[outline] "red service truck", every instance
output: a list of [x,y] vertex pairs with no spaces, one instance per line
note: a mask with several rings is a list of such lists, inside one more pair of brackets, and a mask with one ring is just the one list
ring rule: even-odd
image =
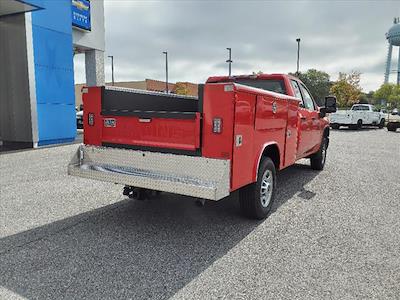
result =
[[124,185],[124,194],[130,197],[141,197],[147,193],[158,191],[180,194],[208,200],[220,200],[238,189],[241,210],[247,217],[260,219],[265,218],[270,210],[276,194],[277,172],[293,164],[301,158],[309,158],[313,169],[320,170],[324,167],[329,140],[329,123],[325,114],[336,111],[336,98],[327,96],[323,107],[318,107],[304,84],[297,78],[283,74],[261,74],[257,75],[222,77],[210,77],[204,85],[199,85],[199,98],[171,94],[112,87],[91,87],[83,89],[83,106],[84,140],[68,167],[68,173],[72,175]]

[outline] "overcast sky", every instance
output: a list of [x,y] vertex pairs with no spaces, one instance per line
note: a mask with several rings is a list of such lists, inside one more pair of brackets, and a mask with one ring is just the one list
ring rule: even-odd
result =
[[[165,75],[163,51],[168,50],[170,81],[182,81],[203,82],[211,75],[227,75],[227,47],[231,47],[233,56],[233,74],[247,74],[253,71],[261,71],[265,73],[281,73],[294,72],[296,68],[296,38],[301,37],[300,71],[304,71],[310,68],[327,71],[333,80],[337,79],[338,72],[349,72],[354,69],[362,72],[361,83],[364,91],[374,90],[380,86],[383,81],[387,48],[385,34],[393,23],[393,18],[400,15],[400,1],[220,1],[161,1],[105,0],[106,55],[114,55],[115,81],[142,80],[146,78],[164,80]],[[78,55],[75,59],[75,83],[85,82],[83,55]],[[111,82],[111,69],[109,59],[106,59],[106,80]],[[398,54],[397,49],[393,54],[392,69],[396,69]],[[391,81],[395,81],[393,73]]]

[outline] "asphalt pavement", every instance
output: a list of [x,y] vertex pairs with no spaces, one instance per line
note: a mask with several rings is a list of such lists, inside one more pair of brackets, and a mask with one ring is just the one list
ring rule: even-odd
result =
[[271,215],[264,221],[247,220],[240,215],[236,194],[219,202],[207,202],[204,207],[194,206],[194,199],[165,193],[148,201],[134,201],[122,196],[122,186],[66,176],[66,166],[78,145],[71,145],[34,150],[0,154],[0,299],[168,299],[368,299],[400,299],[400,131],[392,133],[384,129],[365,129],[360,131],[342,130],[332,131],[326,168],[321,172],[311,170],[306,159],[278,174],[278,195]]

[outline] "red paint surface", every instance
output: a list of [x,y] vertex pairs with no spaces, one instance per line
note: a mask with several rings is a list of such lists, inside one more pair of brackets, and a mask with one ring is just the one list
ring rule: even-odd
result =
[[[109,116],[116,120],[116,127],[104,127],[102,119],[108,116],[101,116],[101,87],[89,88],[89,93],[83,95],[84,109],[84,144],[100,145],[104,142],[127,145],[133,145],[184,150],[195,150],[201,148],[202,156],[210,158],[227,159],[231,160],[231,190],[235,190],[248,184],[256,181],[257,171],[261,156],[265,148],[271,145],[276,145],[279,150],[280,161],[279,170],[291,165],[297,160],[310,155],[319,149],[323,131],[328,125],[327,118],[320,118],[318,110],[310,111],[300,107],[300,99],[296,99],[289,80],[299,80],[291,76],[278,74],[263,74],[254,76],[242,76],[242,78],[273,79],[283,79],[287,90],[287,95],[279,94],[236,84],[232,78],[224,77],[210,77],[204,87],[203,104],[203,114],[197,113],[195,119],[173,119],[151,118],[151,122],[140,122],[138,117],[132,116]],[[213,133],[213,118],[222,118],[222,133]],[[95,113],[95,123],[92,127],[87,124],[87,113]],[[238,135],[242,136],[242,145],[236,145],[235,141]]]
[[[88,93],[82,93],[84,111],[83,115],[84,131],[84,138],[83,140],[84,144],[95,145],[101,146],[103,122],[101,114],[101,87],[90,87],[86,89],[88,89]],[[94,114],[94,125],[92,126],[88,125],[88,114],[90,113]]]
[[116,120],[116,127],[103,127],[102,132],[102,142],[126,145],[153,147],[186,150],[196,150],[200,144],[200,114],[196,113],[196,119],[179,119],[153,118],[145,119],[145,122],[140,122],[141,118],[134,116],[102,116],[105,118],[111,118]]

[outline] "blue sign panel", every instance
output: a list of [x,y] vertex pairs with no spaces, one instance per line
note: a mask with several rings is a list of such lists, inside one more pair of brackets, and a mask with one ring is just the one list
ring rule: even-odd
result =
[[88,0],[72,0],[72,25],[79,28],[86,30],[91,30],[90,8],[90,1]]

